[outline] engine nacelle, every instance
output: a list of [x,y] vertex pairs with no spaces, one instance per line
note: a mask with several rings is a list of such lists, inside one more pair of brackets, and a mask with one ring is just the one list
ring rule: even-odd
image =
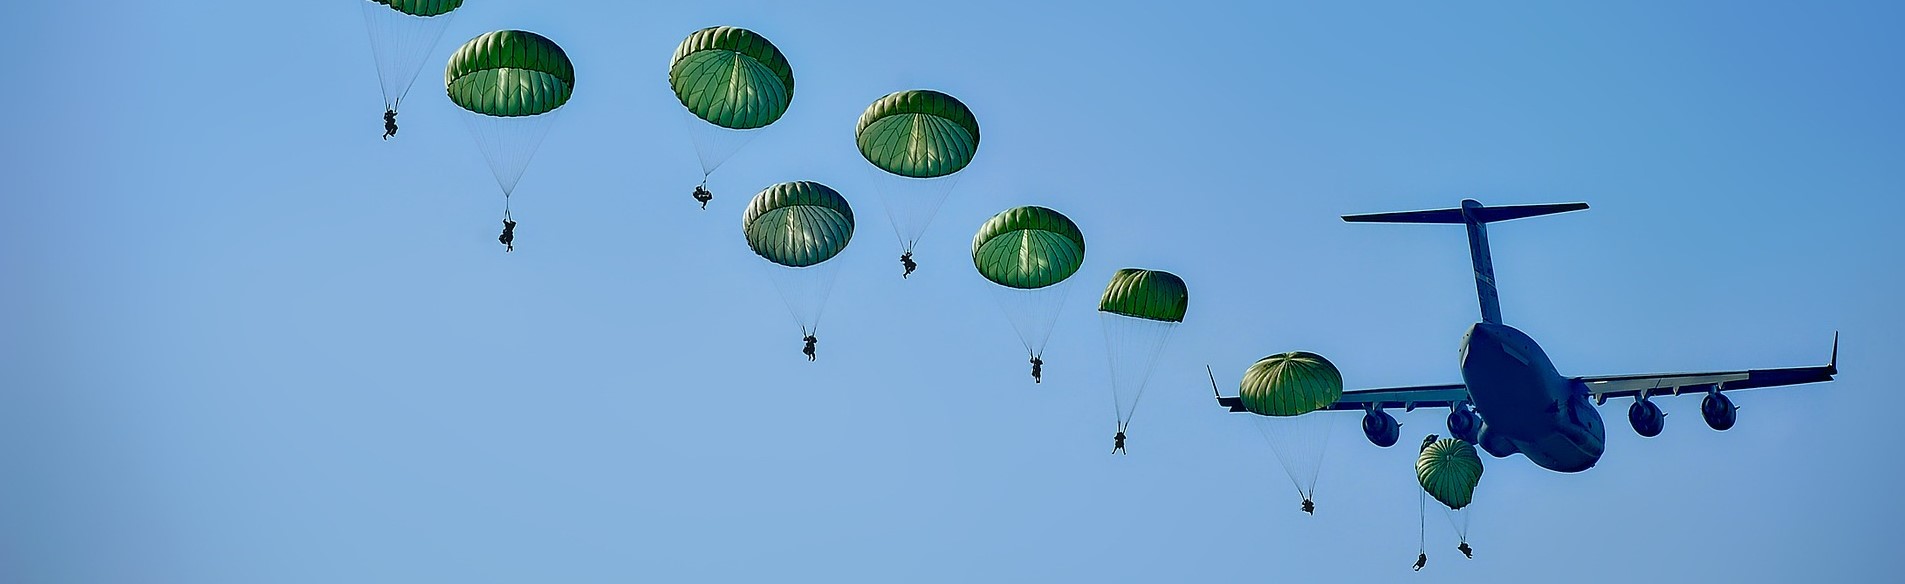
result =
[[1376,446],[1387,448],[1397,443],[1400,435],[1400,424],[1390,415],[1377,409],[1366,412],[1362,422],[1362,428],[1368,440]]
[[1466,403],[1459,403],[1452,408],[1447,420],[1447,426],[1451,436],[1472,444],[1478,443],[1482,421],[1479,415],[1469,408]]
[[1733,427],[1737,419],[1736,407],[1728,397],[1716,390],[1709,392],[1702,402],[1700,411],[1708,426],[1717,431],[1724,431]]
[[1665,415],[1657,405],[1646,399],[1638,399],[1629,407],[1628,416],[1631,425],[1636,433],[1644,437],[1654,437],[1660,434],[1664,427],[1664,419]]

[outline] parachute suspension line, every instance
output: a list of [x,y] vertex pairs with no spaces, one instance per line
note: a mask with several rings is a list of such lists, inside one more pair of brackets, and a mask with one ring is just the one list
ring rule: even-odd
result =
[[1304,500],[1313,500],[1323,452],[1326,448],[1329,425],[1326,419],[1313,412],[1296,416],[1279,417],[1257,416],[1253,420],[1260,434],[1271,448],[1284,471]]
[[[1125,424],[1129,423],[1140,401],[1149,377],[1170,335],[1175,329],[1174,323],[1100,312],[1111,366],[1114,404],[1120,421]],[[1132,393],[1128,409],[1123,400],[1126,393]]]
[[366,24],[387,110],[394,111],[413,86],[415,79],[454,16],[454,12],[431,17],[412,16],[371,0],[361,0],[360,4]]
[[1419,499],[1419,554],[1426,554],[1426,507],[1427,491],[1418,489]]
[[498,185],[507,198],[512,193],[561,111],[557,109],[540,115],[506,117],[488,116],[466,111],[464,117],[466,123],[490,167]]
[[960,173],[928,179],[911,178],[893,174],[868,164],[867,169],[875,176],[876,189],[880,194],[891,225],[904,253],[913,251],[939,209],[959,181]]
[[698,117],[684,105],[680,110],[688,133],[695,148],[704,177],[702,183],[705,188],[709,176],[733,156],[748,145],[759,133],[759,129],[749,130],[734,130],[715,125]]
[[1449,521],[1451,526],[1456,533],[1461,544],[1467,544],[1471,517],[1470,512],[1473,503],[1458,510],[1454,509],[1445,509],[1445,514]]
[[804,335],[815,333],[838,272],[838,262],[828,261],[802,268],[792,268],[765,261],[758,262],[767,273],[783,300],[791,316],[800,327]]
[[1055,327],[1056,321],[1070,295],[1073,279],[1068,279],[1059,283],[1035,289],[1021,289],[1002,286],[993,286],[994,294],[1001,308],[1030,357],[1041,357]]

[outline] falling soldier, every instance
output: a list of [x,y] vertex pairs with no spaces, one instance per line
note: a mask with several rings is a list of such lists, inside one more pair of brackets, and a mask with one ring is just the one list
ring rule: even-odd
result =
[[397,133],[398,129],[396,122],[396,112],[392,109],[387,109],[384,115],[385,134],[382,139],[387,140],[392,137]]
[[1313,501],[1306,497],[1302,502],[1302,510],[1306,513],[1313,515],[1315,507]]
[[903,278],[907,277],[916,270],[917,266],[916,262],[912,258],[912,252],[906,251],[899,257],[904,269]]
[[1458,547],[1458,551],[1464,554],[1465,558],[1469,559],[1473,559],[1473,550],[1466,541],[1462,541]]
[[1126,435],[1121,427],[1114,436],[1114,449],[1112,452],[1115,454],[1128,454],[1125,450],[1125,445]]
[[703,210],[705,210],[708,203],[713,197],[712,193],[705,188],[705,184],[695,186],[692,197],[696,200],[699,201]]
[[1031,374],[1035,381],[1035,383],[1042,383],[1042,359],[1035,355],[1029,360],[1032,366],[1031,370]]
[[803,350],[803,354],[811,361],[816,360],[816,347],[817,339],[813,334],[808,334],[803,339],[805,343]]
[[499,238],[499,242],[506,246],[506,252],[513,252],[513,240],[514,238],[513,231],[516,226],[516,222],[506,217],[503,221],[503,230]]

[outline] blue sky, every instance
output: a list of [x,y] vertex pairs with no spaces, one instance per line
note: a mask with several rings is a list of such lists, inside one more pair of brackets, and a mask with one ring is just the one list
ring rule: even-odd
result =
[[[1896,4],[1735,2],[1230,4],[713,2],[473,1],[459,12],[405,105],[399,138],[380,142],[378,83],[357,2],[211,2],[9,3],[0,47],[15,56],[0,134],[8,238],[0,273],[0,580],[11,582],[1247,581],[1508,580],[1856,581],[1882,577],[1902,543],[1894,396],[1905,346],[1905,237],[1896,225],[1905,170],[1904,8]],[[1610,402],[1608,456],[1577,476],[1542,471],[1520,457],[1490,460],[1474,512],[1475,561],[1459,560],[1447,522],[1429,517],[1430,568],[1410,574],[1417,538],[1411,442],[1442,425],[1440,412],[1404,414],[1403,447],[1371,447],[1343,415],[1325,459],[1316,516],[1301,515],[1286,478],[1251,425],[1211,404],[1202,366],[1230,387],[1256,357],[1300,348],[1329,356],[1353,387],[1456,382],[1455,349],[1476,308],[1459,229],[1343,224],[1338,214],[1451,206],[1464,196],[1502,204],[1587,200],[1593,210],[1492,228],[1505,319],[1541,340],[1564,374],[1582,375],[1821,364],[1834,330],[1844,332],[1841,382],[1741,393],[1740,426],[1720,434],[1699,423],[1697,397],[1666,400],[1666,433],[1642,440]],[[519,250],[505,256],[494,240],[501,197],[435,71],[460,41],[502,27],[538,31],[564,46],[579,70],[576,92],[516,192]],[[969,103],[985,130],[979,153],[918,249],[921,272],[901,281],[880,202],[850,139],[853,120],[877,96],[914,87],[941,89]],[[791,112],[718,172],[708,212],[686,196],[700,171],[664,72],[673,46],[690,31],[717,23],[756,29],[790,55],[799,83]],[[844,254],[815,364],[737,229],[744,199],[770,183],[803,179],[834,185],[860,210],[860,234]],[[1030,385],[1017,339],[967,258],[969,235],[993,212],[1025,203],[1057,207],[1081,224],[1090,252],[1046,355],[1046,383]],[[1167,269],[1187,279],[1193,300],[1133,423],[1130,457],[1107,456],[1112,417],[1094,293],[1117,267]]]

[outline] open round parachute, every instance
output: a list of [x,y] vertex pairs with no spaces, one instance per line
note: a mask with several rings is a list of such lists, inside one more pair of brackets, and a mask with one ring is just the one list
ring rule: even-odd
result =
[[1034,381],[1038,383],[1042,374],[1042,353],[1070,290],[1069,278],[1082,266],[1085,248],[1082,233],[1070,219],[1052,209],[1035,206],[1023,206],[1001,212],[984,223],[973,238],[972,252],[975,268],[983,277],[1000,286],[991,288],[1034,363]]
[[465,110],[485,116],[502,117],[534,116],[555,110],[567,102],[573,91],[575,76],[573,66],[562,49],[549,39],[535,33],[517,30],[501,30],[481,35],[467,42],[452,55],[445,72],[446,89],[451,100]]
[[1187,287],[1182,279],[1167,272],[1128,268],[1120,270],[1114,275],[1101,298],[1100,311],[1139,319],[1168,322],[1181,322],[1187,310],[1188,302]]
[[482,34],[463,44],[452,56],[445,67],[445,88],[451,101],[470,114],[464,118],[505,197],[503,218],[506,230],[498,239],[512,250],[514,223],[510,207],[511,196],[557,116],[555,112],[572,97],[576,72],[563,50],[549,39],[535,33],[517,30],[503,30]]
[[1339,371],[1323,357],[1310,352],[1289,352],[1265,357],[1247,369],[1240,384],[1240,397],[1246,409],[1256,415],[1252,419],[1305,502],[1304,510],[1310,511],[1331,431],[1330,416],[1314,413],[1332,403],[1342,394],[1342,379]]
[[463,0],[362,0],[361,5],[376,62],[387,111],[394,113],[414,83],[415,79],[451,20],[452,12],[462,5]]
[[974,157],[980,138],[976,117],[963,103],[949,95],[931,90],[909,90],[892,93],[871,104],[860,117],[855,132],[857,146],[867,161],[886,172],[910,178],[932,178],[950,175],[966,167]]
[[1188,303],[1187,289],[1182,279],[1167,272],[1127,268],[1117,271],[1104,291],[1099,309],[1106,341],[1112,377],[1112,392],[1120,429],[1127,427],[1138,404],[1153,368],[1169,337],[1185,316]]
[[368,0],[410,16],[425,17],[432,17],[446,14],[458,8],[463,4],[463,0]]
[[771,185],[751,200],[743,215],[743,231],[749,246],[757,255],[782,266],[801,268],[816,265],[834,257],[844,249],[853,235],[854,221],[852,212],[845,199],[837,191],[820,183],[809,181],[796,181]]
[[1453,438],[1444,438],[1423,446],[1416,467],[1419,482],[1424,491],[1451,509],[1458,510],[1468,505],[1483,473],[1483,464],[1474,447],[1466,442]]
[[1034,206],[1023,206],[1001,212],[986,222],[974,236],[972,247],[973,262],[980,274],[993,283],[1017,289],[1038,289],[1056,284],[1072,276],[1082,265],[1085,249],[1082,232],[1069,218],[1049,208]]
[[1313,353],[1298,351],[1269,356],[1258,361],[1245,372],[1241,385],[1240,395],[1245,408],[1255,414],[1266,416],[1296,416],[1327,407],[1341,396],[1343,389],[1341,374],[1327,359]]
[[787,111],[794,93],[794,78],[790,64],[783,54],[763,36],[745,29],[716,25],[692,33],[678,46],[670,63],[669,82],[680,103],[701,120],[727,129],[744,130],[764,127],[776,121]]

